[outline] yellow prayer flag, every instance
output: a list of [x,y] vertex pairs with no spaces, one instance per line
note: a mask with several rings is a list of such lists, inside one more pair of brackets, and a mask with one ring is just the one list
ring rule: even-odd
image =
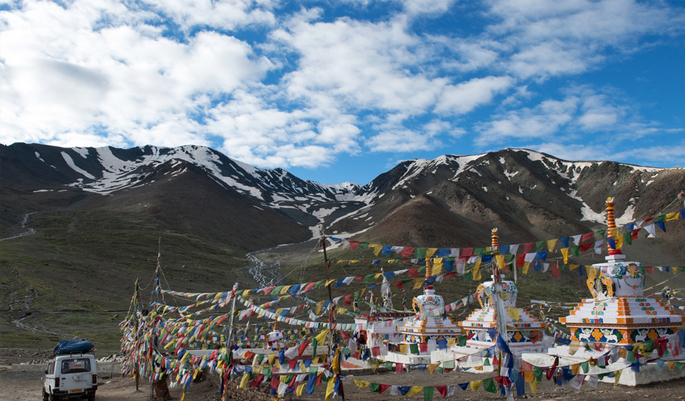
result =
[[267,355],[267,357],[269,365],[273,365],[276,354],[275,353],[271,353]]
[[587,274],[588,278],[588,281],[593,280],[595,279],[597,275],[597,271],[595,267],[588,265],[586,265]]
[[673,371],[675,368],[675,361],[667,361],[668,366],[670,371]]
[[411,397],[422,391],[424,387],[422,386],[414,386],[407,392],[406,397]]
[[569,249],[571,248],[561,248],[561,252],[563,257],[563,260],[564,264],[568,264],[568,257]]
[[504,269],[505,265],[505,255],[497,254],[499,255],[495,255],[496,262],[499,269],[502,270]]
[[680,214],[680,212],[673,212],[671,213],[667,213],[665,217],[665,221],[669,221],[676,220],[679,218]]
[[437,368],[440,364],[438,363],[434,364],[429,364],[427,367],[428,372],[432,375]]
[[322,307],[325,301],[321,301],[317,303],[315,314],[318,315],[319,315]]
[[482,382],[482,380],[478,380],[474,381],[471,381],[470,383],[470,387],[473,391],[477,391],[480,386],[481,386]]
[[443,268],[443,264],[441,263],[436,263],[438,264],[434,264],[432,270],[432,274],[436,276],[441,273],[442,273]]
[[528,383],[530,383],[535,380],[534,373],[531,369],[530,371],[524,371],[524,381]]
[[414,284],[413,289],[420,289],[424,282],[424,278],[420,278],[422,279],[417,279]]
[[456,342],[456,338],[452,337],[451,337],[447,339],[447,347],[450,348],[454,346],[455,346]]
[[305,383],[300,383],[302,384],[298,384],[296,392],[296,396],[302,396],[304,392],[305,387],[306,387]]
[[622,348],[619,348],[619,354],[620,358],[626,359],[628,355],[628,350],[624,348],[620,347]]
[[371,244],[370,243],[369,248],[372,248],[373,250],[374,255],[378,256],[383,247],[383,245],[379,244]]
[[250,374],[248,373],[244,373],[241,380],[239,387],[241,389],[247,389],[248,384],[250,376]]
[[548,242],[547,243],[548,251],[553,251],[556,244],[558,240],[559,239],[551,239],[546,241]]
[[403,354],[407,354],[407,345],[405,344],[401,344],[399,345],[400,353]]
[[529,382],[530,390],[531,388],[531,393],[534,395],[536,395],[537,391],[537,385],[538,383],[536,379],[534,377],[533,380]]
[[285,294],[289,291],[292,286],[293,285],[286,285],[280,290],[279,294],[281,295]]
[[509,317],[510,317],[514,320],[518,320],[519,318],[520,312],[518,308],[513,307],[509,306],[508,309],[507,313]]
[[570,265],[569,266],[570,270],[574,270],[578,268],[580,266],[576,264],[572,264]]
[[355,383],[356,386],[360,389],[362,389],[368,387],[371,383],[368,381],[353,379]]
[[332,396],[334,392],[335,387],[336,377],[331,377],[328,382],[325,395],[325,401],[330,401]]
[[438,248],[427,248],[426,250],[426,254],[425,258],[428,259],[429,259],[437,252]]
[[330,279],[326,281],[324,285],[324,286],[328,286],[332,283],[336,281],[338,279]]
[[614,386],[617,386],[619,382],[621,375],[623,371],[622,368],[621,370],[615,371],[614,374]]
[[677,274],[678,270],[678,267],[677,266],[673,266],[672,269],[673,274]]
[[315,338],[316,342],[317,340],[318,345],[323,345],[328,334],[330,330],[328,329],[323,329]]
[[530,264],[529,262],[525,262],[523,267],[522,270],[523,274],[526,275],[528,274],[528,269],[529,271]]
[[374,277],[374,279],[377,279],[381,277],[382,273],[376,273]]
[[481,272],[480,266],[481,262],[481,258],[479,256],[478,258],[473,269],[472,280],[476,281],[480,281],[482,277]]
[[619,236],[619,237],[615,239],[615,249],[620,250],[618,249],[622,249],[624,240],[624,238],[623,236]]
[[612,238],[616,240],[619,235],[618,232],[618,228],[611,228],[607,230],[607,235]]
[[572,373],[574,376],[579,374],[580,370],[580,364],[573,364],[572,363],[571,368]]

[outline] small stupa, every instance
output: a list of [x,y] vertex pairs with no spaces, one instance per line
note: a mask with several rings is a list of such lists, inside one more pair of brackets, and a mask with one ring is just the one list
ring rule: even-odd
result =
[[586,283],[594,298],[585,299],[574,308],[567,317],[559,319],[571,330],[572,340],[613,344],[630,344],[642,342],[675,333],[682,322],[682,317],[676,314],[672,308],[660,300],[643,295],[646,271],[640,262],[626,261],[621,249],[616,243],[620,240],[614,217],[614,198],[608,198],[606,204],[608,227],[608,255],[605,263],[592,264],[596,273],[590,275]]
[[[473,311],[466,320],[459,322],[459,324],[470,338],[467,342],[467,346],[472,347],[484,348],[492,346],[495,342],[498,325],[498,318],[505,319],[508,343],[512,352],[517,353],[542,350],[542,336],[546,323],[540,321],[521,308],[516,308],[517,288],[514,282],[500,280],[501,273],[495,265],[492,280],[480,284],[477,289],[479,296],[478,300],[481,308]],[[493,292],[496,280],[501,281],[501,290],[500,295],[503,302],[503,316],[498,316],[497,309]],[[491,250],[494,256],[499,255],[498,235],[496,227],[492,232]]]
[[[425,343],[431,340],[445,340],[450,337],[460,336],[461,330],[457,324],[453,322],[451,318],[447,317],[426,315],[426,313],[445,306],[442,296],[436,294],[433,285],[425,285],[424,294],[414,297],[412,304],[412,309],[416,315],[407,319],[403,325],[398,328],[398,330],[402,336],[404,344],[416,344]],[[430,260],[426,259],[426,279],[432,276],[432,269]]]

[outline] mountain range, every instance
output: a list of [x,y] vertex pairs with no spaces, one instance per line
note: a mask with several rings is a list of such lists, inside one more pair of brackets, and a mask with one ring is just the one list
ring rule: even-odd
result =
[[[262,169],[234,160],[212,149],[202,146],[114,148],[64,148],[35,144],[0,145],[0,286],[6,287],[1,299],[9,314],[0,334],[17,326],[17,320],[26,318],[27,309],[48,311],[52,307],[106,311],[122,309],[122,294],[130,294],[133,279],[148,280],[157,263],[170,264],[168,281],[199,291],[219,281],[225,288],[235,281],[255,282],[243,267],[248,253],[285,244],[297,244],[319,237],[320,228],[329,236],[403,246],[446,247],[488,246],[491,227],[499,228],[500,244],[529,242],[574,235],[602,228],[605,224],[604,203],[608,196],[615,198],[617,223],[623,224],[683,208],[679,194],[685,187],[685,169],[648,167],[605,161],[568,161],[527,149],[508,149],[471,156],[446,155],[432,160],[406,160],[365,185],[347,183],[328,185],[301,179],[281,169]],[[668,234],[648,241],[637,241],[632,251],[656,264],[684,265],[685,256],[682,224],[673,224]],[[68,326],[59,317],[31,327],[55,327]]]

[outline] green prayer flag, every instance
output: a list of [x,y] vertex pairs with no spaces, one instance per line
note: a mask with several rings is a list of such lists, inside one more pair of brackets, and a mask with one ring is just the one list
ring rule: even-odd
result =
[[483,366],[491,366],[491,364],[489,358],[486,357],[484,361]]
[[380,389],[380,384],[376,383],[371,383],[370,387],[370,391],[376,393],[378,393]]
[[313,336],[312,338],[312,344],[313,350],[312,359],[316,358],[317,354],[317,349],[318,345],[317,341]]
[[459,346],[466,346],[467,340],[467,336],[463,335],[465,336],[459,336],[458,338],[458,342]]
[[367,283],[373,282],[375,279],[375,274],[370,274],[365,276],[364,275],[363,281]]
[[542,369],[538,367],[534,367],[533,370],[533,374],[536,380],[536,381],[540,382],[542,379],[543,374],[543,370]]
[[604,238],[606,235],[606,231],[608,230],[601,230],[594,232],[600,236],[600,237]]
[[362,242],[361,244],[360,242],[359,248],[364,249],[369,247],[369,243],[367,242]]
[[585,361],[580,364],[580,365],[582,369],[585,374],[588,373],[589,369],[589,362],[587,361]]
[[576,257],[580,255],[580,250],[579,246],[571,246],[569,250],[569,253],[574,256],[576,256]]
[[536,252],[542,252],[545,247],[547,243],[546,241],[538,241],[535,243],[536,247]]
[[485,248],[483,247],[481,248],[474,248],[473,251],[473,255],[481,255],[485,254]]
[[414,251],[417,258],[422,259],[426,257],[426,248],[415,248],[415,250]]
[[419,349],[418,344],[410,344],[410,350],[412,354],[419,354]]
[[432,401],[433,399],[433,395],[434,387],[424,387],[423,389],[424,401]]
[[484,390],[491,393],[496,393],[497,389],[493,378],[483,379],[482,383]]
[[624,242],[630,245],[632,245],[632,239],[631,232],[627,232],[623,234]]

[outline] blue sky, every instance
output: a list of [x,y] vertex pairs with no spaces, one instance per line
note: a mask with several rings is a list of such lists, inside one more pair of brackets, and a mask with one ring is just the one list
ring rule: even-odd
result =
[[351,0],[290,2],[266,0],[182,0],[114,1],[110,0],[0,1],[0,143],[28,142],[65,146],[207,145],[237,159],[262,168],[283,168],[302,178],[330,184],[348,181],[364,184],[406,159],[475,154],[511,147],[526,147],[570,160],[611,160],[658,167],[685,167],[685,3],[680,1],[578,0],[561,1],[521,0],[458,1],[444,0]]

